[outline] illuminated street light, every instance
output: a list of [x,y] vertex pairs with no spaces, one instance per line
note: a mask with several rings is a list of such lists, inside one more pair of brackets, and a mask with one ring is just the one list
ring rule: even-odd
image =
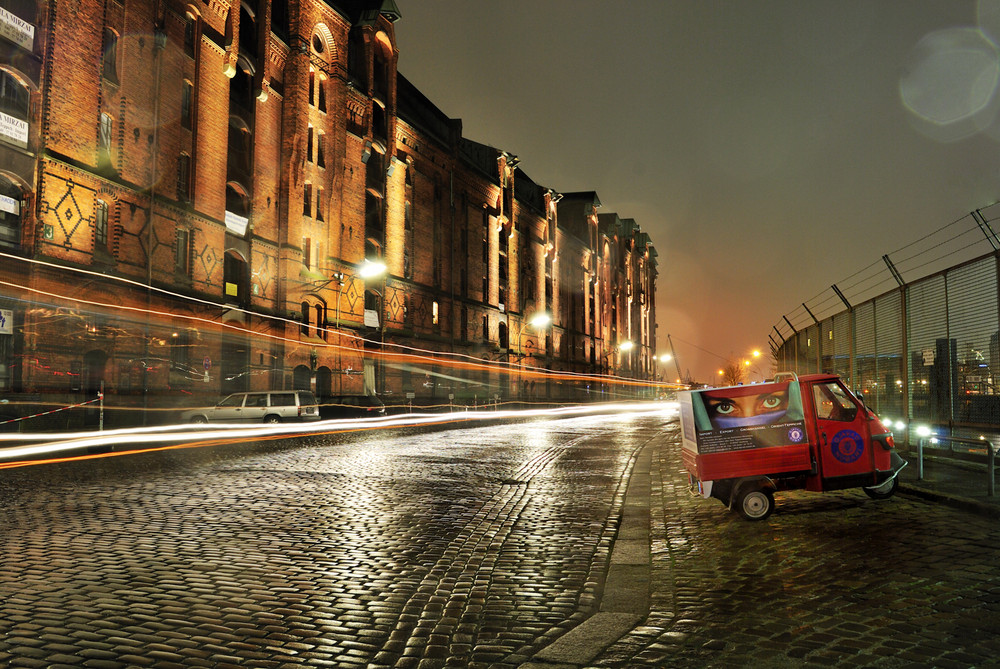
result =
[[545,312],[539,312],[530,318],[526,324],[527,327],[532,327],[538,329],[547,327],[552,322],[551,316]]
[[623,352],[627,352],[632,350],[635,346],[632,341],[624,341],[619,344],[619,350]]
[[[526,357],[521,346],[523,333],[529,328],[533,328],[537,330],[542,330],[546,328],[551,324],[552,320],[551,316],[546,312],[537,312],[526,321],[522,325],[517,331],[517,341],[514,348],[518,360],[522,359]],[[522,387],[521,366],[518,366],[517,379],[515,380],[517,393],[522,393]]]
[[384,262],[376,261],[365,259],[358,269],[358,275],[364,279],[369,279],[376,278],[386,273],[387,267]]

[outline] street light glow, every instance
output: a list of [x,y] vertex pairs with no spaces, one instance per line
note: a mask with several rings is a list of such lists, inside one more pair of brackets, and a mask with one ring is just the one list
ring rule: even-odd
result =
[[385,273],[388,267],[383,262],[366,259],[360,266],[358,272],[361,277],[365,279],[375,278]]
[[631,341],[623,341],[619,346],[620,351],[626,352],[631,351],[635,344]]
[[528,325],[535,328],[543,328],[548,326],[551,322],[551,316],[545,312],[539,312],[530,318]]

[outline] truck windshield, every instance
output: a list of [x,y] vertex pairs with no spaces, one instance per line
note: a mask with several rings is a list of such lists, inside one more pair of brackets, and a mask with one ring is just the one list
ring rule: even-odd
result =
[[843,421],[847,422],[853,421],[857,414],[858,407],[845,390],[838,384],[834,382],[815,384],[813,392],[817,417],[821,419]]

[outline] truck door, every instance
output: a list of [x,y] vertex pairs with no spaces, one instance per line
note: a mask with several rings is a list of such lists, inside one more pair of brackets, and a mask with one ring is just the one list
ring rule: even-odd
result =
[[860,404],[839,382],[833,380],[816,383],[811,387],[819,438],[820,471],[823,481],[823,489],[832,490],[872,483],[873,459],[870,439],[868,435],[867,416]]

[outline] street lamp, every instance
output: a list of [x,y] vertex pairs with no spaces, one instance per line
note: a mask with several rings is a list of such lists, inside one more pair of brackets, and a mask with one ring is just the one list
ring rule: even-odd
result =
[[[537,330],[541,330],[546,328],[551,324],[552,320],[551,316],[546,312],[537,312],[526,321],[522,325],[517,331],[517,341],[515,347],[515,352],[517,356],[517,360],[522,360],[525,356],[521,345],[523,334],[528,328],[533,328]],[[523,365],[518,365],[518,388],[521,388],[520,370]]]
[[[354,277],[341,272],[333,272],[331,280],[337,282],[337,295],[336,322],[338,330],[337,362],[338,374],[338,391],[343,392],[342,350],[343,342],[340,332],[342,327],[341,320],[341,300],[343,288],[347,285],[348,276]],[[362,278],[365,282],[383,276],[387,270],[385,263],[366,259],[356,267],[356,276]],[[379,320],[381,326],[384,318],[381,314]]]

